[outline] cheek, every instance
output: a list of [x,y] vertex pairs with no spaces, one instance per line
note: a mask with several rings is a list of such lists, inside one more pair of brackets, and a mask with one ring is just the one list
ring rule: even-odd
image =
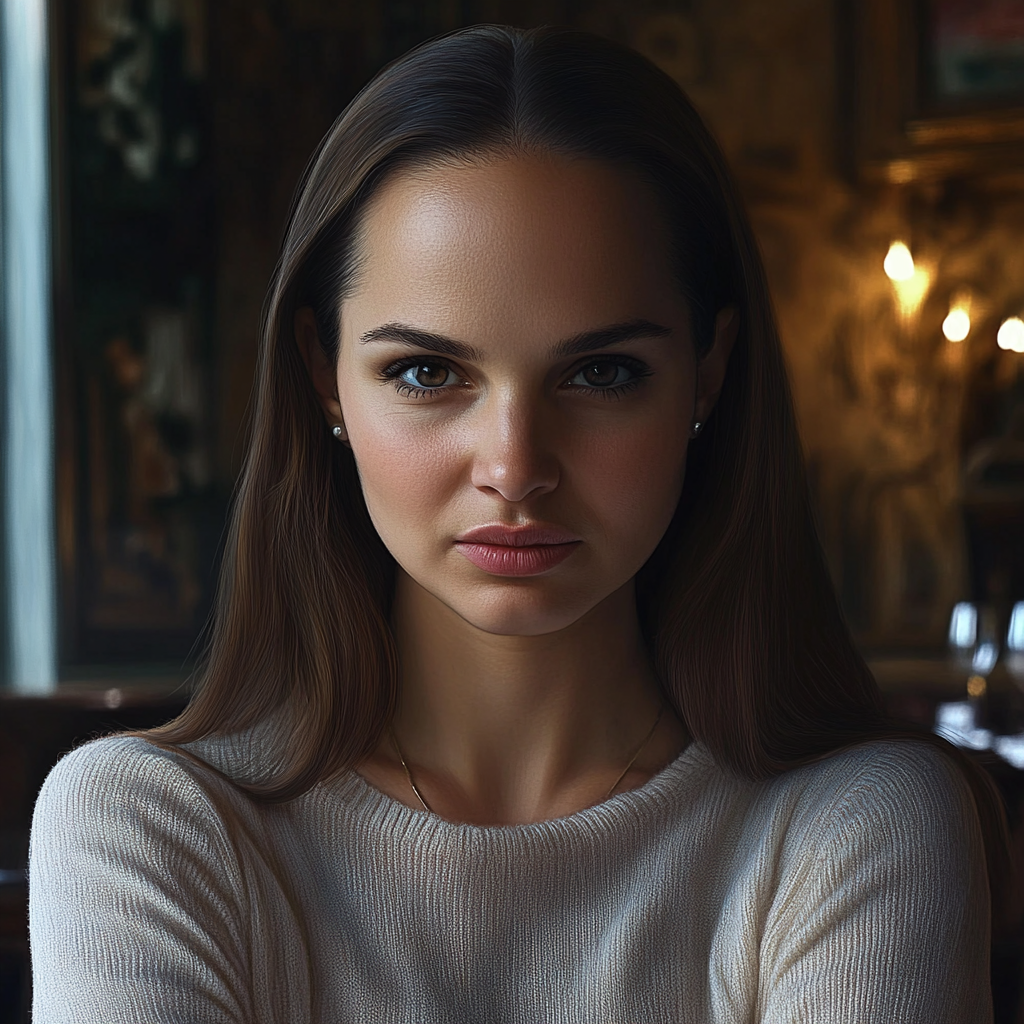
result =
[[662,423],[626,427],[606,436],[591,435],[579,446],[571,470],[575,486],[581,499],[609,529],[641,547],[651,543],[651,533],[656,533],[655,542],[659,539],[674,512],[681,493],[685,469],[688,437]]
[[407,546],[414,541],[415,531],[434,521],[457,488],[458,475],[451,444],[435,430],[407,415],[383,415],[368,418],[366,422],[346,420],[367,507],[376,529],[390,549],[397,545]]

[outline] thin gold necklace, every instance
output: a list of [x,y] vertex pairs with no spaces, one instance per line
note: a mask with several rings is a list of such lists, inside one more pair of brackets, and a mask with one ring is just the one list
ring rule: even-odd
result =
[[[603,800],[608,799],[633,765],[652,737],[663,716],[665,707],[663,703],[648,733],[625,767],[605,794]],[[391,740],[410,786],[412,790],[424,809],[430,813],[434,813],[415,784],[409,767],[403,755],[392,726],[389,724],[389,732]]]

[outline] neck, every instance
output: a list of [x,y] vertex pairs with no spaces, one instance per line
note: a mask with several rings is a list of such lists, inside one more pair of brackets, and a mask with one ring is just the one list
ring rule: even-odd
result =
[[[601,799],[649,734],[663,702],[640,631],[632,585],[619,590],[567,629],[540,636],[499,636],[476,629],[400,571],[393,617],[403,669],[401,699],[393,729],[419,786],[433,808],[448,817],[485,822],[530,821],[560,815]],[[620,788],[638,784],[678,753],[685,737],[675,717],[667,713]]]

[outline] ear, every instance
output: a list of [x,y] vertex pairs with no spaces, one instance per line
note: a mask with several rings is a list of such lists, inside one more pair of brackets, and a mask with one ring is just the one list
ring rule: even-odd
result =
[[341,440],[348,440],[337,389],[336,368],[322,348],[319,339],[315,317],[311,307],[305,306],[296,310],[293,321],[294,337],[330,427],[341,424],[342,428]]
[[720,310],[716,318],[712,348],[697,363],[697,380],[695,405],[693,419],[700,423],[706,422],[712,411],[723,386],[729,358],[738,333],[739,323],[739,313],[735,307],[729,306]]

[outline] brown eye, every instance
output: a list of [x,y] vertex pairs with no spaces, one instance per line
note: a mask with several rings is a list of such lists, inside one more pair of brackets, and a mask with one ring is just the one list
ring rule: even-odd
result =
[[443,393],[460,383],[460,377],[450,366],[443,362],[427,362],[401,361],[382,371],[382,379],[392,383],[400,395],[416,398],[423,398],[432,393]]
[[414,376],[417,383],[424,387],[431,388],[445,386],[450,370],[445,366],[424,364],[416,367]]
[[595,387],[609,387],[617,382],[621,367],[615,363],[607,362],[597,362],[581,369],[580,373],[587,385]]

